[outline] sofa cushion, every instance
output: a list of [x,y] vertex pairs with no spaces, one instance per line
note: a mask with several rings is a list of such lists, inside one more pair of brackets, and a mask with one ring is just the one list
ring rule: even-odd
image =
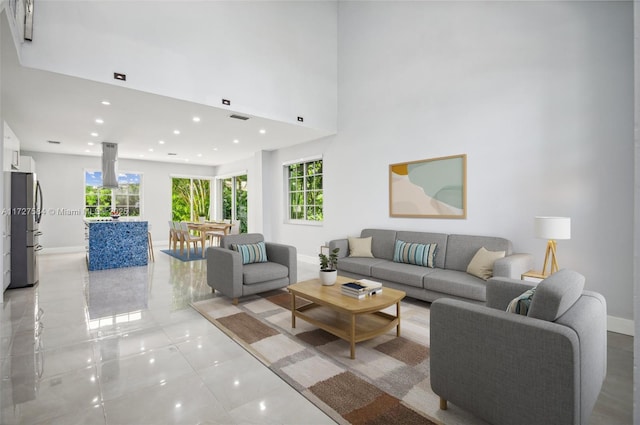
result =
[[373,257],[371,250],[372,237],[360,238],[352,237],[348,237],[349,257]]
[[356,257],[346,257],[339,260],[337,267],[339,271],[344,271],[365,276],[371,276],[371,267],[376,264],[388,261],[381,259],[376,258]]
[[493,265],[496,260],[505,256],[505,251],[489,251],[482,246],[476,253],[467,267],[467,273],[485,280],[490,279],[493,275]]
[[532,301],[529,311],[529,316],[535,318],[548,321],[554,321],[565,313],[580,297],[584,288],[585,277],[575,271],[564,269],[553,274],[539,283],[537,287],[535,296]]
[[426,274],[423,279],[424,283],[424,288],[430,290],[464,298],[467,298],[480,301],[486,301],[486,281],[463,272],[443,269],[434,269],[433,273]]
[[269,281],[288,277],[289,269],[281,264],[270,262],[264,262],[262,263],[251,263],[243,266],[242,270],[243,280],[243,284],[248,285],[259,283],[263,283]]
[[371,267],[371,278],[400,283],[414,287],[423,288],[423,277],[435,271],[435,269],[414,265],[388,261],[384,261],[376,264]]
[[510,255],[512,251],[511,242],[505,238],[482,236],[456,235],[449,235],[447,242],[447,246],[445,262],[445,269],[462,271],[465,272],[471,260],[478,250],[483,247],[491,251],[505,251],[505,255]]
[[411,264],[420,266],[434,268],[434,260],[437,248],[437,244],[429,244],[411,243],[400,240],[396,240],[393,260],[394,262]]
[[445,268],[445,258],[448,235],[440,233],[421,232],[411,231],[398,231],[396,236],[397,240],[401,240],[406,242],[428,244],[437,244],[437,251],[434,260],[434,266],[437,268]]
[[232,244],[230,248],[241,253],[242,263],[245,264],[266,262],[268,261],[267,256],[265,244],[263,241],[252,244]]
[[396,237],[396,231],[392,230],[378,229],[364,229],[361,233],[361,237],[372,237],[372,243],[371,250],[374,257],[391,261],[393,259],[393,255]]
[[508,312],[526,316],[528,313],[536,288],[533,288],[526,291],[517,297],[512,300],[507,307],[506,310]]

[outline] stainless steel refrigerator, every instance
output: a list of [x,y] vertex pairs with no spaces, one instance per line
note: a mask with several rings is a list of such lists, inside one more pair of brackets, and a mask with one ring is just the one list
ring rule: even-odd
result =
[[12,172],[11,177],[11,281],[7,289],[34,286],[39,280],[37,254],[42,247],[39,243],[39,237],[42,233],[38,229],[42,214],[42,190],[34,173]]

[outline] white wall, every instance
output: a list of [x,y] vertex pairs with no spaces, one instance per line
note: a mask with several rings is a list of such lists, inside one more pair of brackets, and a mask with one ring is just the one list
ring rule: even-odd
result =
[[[82,210],[84,206],[84,169],[101,170],[101,161],[99,157],[64,155],[36,152],[24,152],[23,154],[32,156],[36,163],[37,175],[43,189],[44,207],[47,213],[43,218],[40,227],[43,234],[40,241],[46,251],[52,252],[76,249],[85,245],[83,217],[58,213],[57,209]],[[213,176],[213,167],[120,159],[118,163],[119,172],[139,172],[143,174],[143,186],[142,201],[144,210],[142,218],[150,223],[153,243],[168,242],[168,222],[171,218],[171,175],[207,177]]]
[[[633,220],[633,34],[631,2],[339,2],[339,117],[338,136],[274,153],[273,173],[280,173],[279,160],[309,153],[325,154],[325,220],[323,228],[285,225],[280,215],[272,217],[275,238],[296,245],[302,255],[316,256],[319,243],[333,238],[358,234],[363,227],[376,227],[501,236],[511,239],[517,251],[535,254],[537,267],[541,268],[546,241],[533,238],[533,218],[537,215],[555,215],[572,217],[572,240],[558,242],[559,265],[581,271],[587,278],[587,288],[605,294],[610,315],[632,320]],[[464,220],[412,219],[390,218],[388,214],[388,164],[462,153],[468,154],[468,218]],[[275,184],[270,196],[279,200],[283,186]]]
[[[231,109],[242,112],[298,125],[297,116],[304,116],[304,126],[336,132],[337,68],[336,61],[337,7],[335,2],[321,1],[197,1],[52,1],[39,1],[34,9],[34,42],[23,44],[20,58],[23,65],[219,107],[223,98],[232,100]],[[126,84],[113,80],[113,71],[127,74]]]

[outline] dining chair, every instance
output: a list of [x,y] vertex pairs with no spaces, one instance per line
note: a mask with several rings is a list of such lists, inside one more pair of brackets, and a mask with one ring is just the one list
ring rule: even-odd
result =
[[170,221],[168,221],[169,227],[169,247],[175,252],[177,249],[177,245],[180,239],[179,235],[178,234],[178,230],[176,227],[176,222]]
[[234,223],[233,221],[229,234],[234,235],[236,235],[240,234],[240,221],[235,221]]
[[197,252],[198,243],[202,243],[202,255],[204,258],[204,248],[203,239],[199,236],[194,235],[190,233],[189,228],[187,222],[179,222],[180,229],[181,247],[181,256],[183,253],[183,244],[187,243],[186,244],[187,252],[187,258],[191,257],[190,256],[190,244],[194,244],[194,252],[198,253]]

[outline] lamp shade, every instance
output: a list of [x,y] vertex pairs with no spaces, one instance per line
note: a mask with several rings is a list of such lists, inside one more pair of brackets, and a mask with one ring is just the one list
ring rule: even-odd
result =
[[538,238],[550,240],[554,240],[571,239],[571,219],[568,217],[547,217],[537,216],[535,219],[535,236]]

